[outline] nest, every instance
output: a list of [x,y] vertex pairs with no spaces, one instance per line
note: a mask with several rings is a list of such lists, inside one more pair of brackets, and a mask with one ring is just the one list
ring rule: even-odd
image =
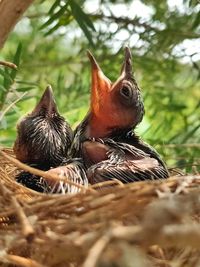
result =
[[11,158],[12,150],[1,151],[0,163],[0,266],[65,267],[74,267],[78,266],[87,267],[125,267],[136,266],[141,267],[152,266],[165,267],[169,266],[184,267],[195,267],[200,266],[200,229],[199,225],[200,199],[200,175],[175,176],[163,181],[148,181],[131,183],[126,185],[120,184],[113,186],[106,182],[95,187],[91,187],[75,195],[47,195],[35,192],[15,182],[14,176],[20,171]]

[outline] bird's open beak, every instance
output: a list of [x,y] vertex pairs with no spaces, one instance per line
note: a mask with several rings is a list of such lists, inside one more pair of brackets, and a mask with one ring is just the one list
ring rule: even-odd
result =
[[44,110],[46,114],[50,115],[55,113],[56,111],[57,113],[57,107],[53,94],[52,87],[49,85],[48,85],[42,96],[40,100],[33,111],[32,114],[33,115],[39,114],[42,111],[40,110]]
[[121,77],[124,78],[133,78],[132,65],[132,59],[131,52],[129,48],[129,47],[126,46],[125,48],[125,52],[124,61],[121,71]]
[[110,80],[106,77],[98,64],[96,60],[90,51],[87,51],[88,56],[91,63],[92,75],[91,95],[91,107],[93,110],[97,108],[99,104],[99,102],[101,102],[104,95],[110,90],[111,86],[112,85]]

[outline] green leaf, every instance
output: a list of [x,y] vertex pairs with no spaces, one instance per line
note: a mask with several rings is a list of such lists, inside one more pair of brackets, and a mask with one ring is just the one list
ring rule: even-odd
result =
[[45,28],[51,24],[55,21],[59,19],[65,12],[67,9],[68,3],[64,6],[57,12],[50,17],[39,29],[41,30]]
[[6,68],[4,71],[5,74],[4,79],[4,86],[8,92],[8,90],[9,90],[11,85],[13,82],[13,81],[10,74],[8,69]]
[[22,84],[27,85],[37,86],[37,84],[33,82],[24,81],[18,80],[16,80],[17,85],[18,84]]
[[18,92],[25,92],[33,89],[35,87],[31,86],[27,86],[29,87],[22,87],[17,89]]
[[52,6],[51,7],[49,11],[48,12],[49,14],[53,13],[56,8],[60,5],[60,0],[56,0]]
[[[13,63],[17,65],[19,67],[21,55],[22,49],[22,45],[20,42],[17,48],[16,52],[13,59]],[[15,79],[17,72],[17,68],[16,70],[14,69],[12,70],[10,75],[13,80]]]
[[34,97],[31,95],[26,95],[19,101],[22,102],[26,100],[31,99]]
[[185,135],[182,141],[182,143],[185,143],[189,138],[193,136],[196,131],[200,128],[200,124],[195,127]]
[[4,70],[0,69],[0,73],[4,78],[5,80],[5,78],[11,80],[12,80],[10,77],[9,72],[8,74],[5,70],[7,69]]
[[192,25],[192,29],[194,29],[199,26],[200,22],[200,12],[198,12]]
[[80,21],[78,17],[77,20],[77,21],[80,27],[83,31],[88,40],[90,44],[94,47],[94,45],[91,34],[90,33],[86,26],[83,24],[81,20]]
[[83,11],[80,7],[76,2],[75,0],[69,0],[69,3],[71,7],[71,9],[73,9],[78,16],[79,14],[80,19],[81,17],[85,24],[86,24],[93,30],[95,31],[95,28],[92,22],[87,14],[83,12]]
[[5,114],[7,115],[5,116],[11,116],[16,115],[16,111],[15,110],[11,110]]
[[47,36],[51,34],[55,31],[60,27],[60,23],[59,21],[56,25],[51,28],[50,29],[50,30],[45,33],[44,36]]
[[199,4],[198,0],[190,0],[189,3],[189,7],[194,7],[198,5]]
[[7,91],[1,84],[0,86],[0,93],[1,91],[6,92]]
[[95,31],[94,25],[93,24],[88,15],[86,15],[77,3],[73,0],[69,0],[69,2],[71,9],[73,15],[80,27],[83,31],[89,42],[93,47],[94,45],[90,31],[89,32],[88,27]]

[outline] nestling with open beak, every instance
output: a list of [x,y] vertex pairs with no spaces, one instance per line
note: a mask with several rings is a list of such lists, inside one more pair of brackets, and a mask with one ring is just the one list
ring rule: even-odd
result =
[[76,130],[71,152],[73,156],[83,157],[87,169],[87,173],[90,184],[112,179],[117,179],[125,183],[139,180],[152,179],[160,179],[168,177],[168,170],[158,154],[153,148],[146,144],[138,137],[134,134],[134,129],[142,120],[144,113],[144,108],[140,90],[133,75],[132,68],[131,54],[130,50],[127,46],[125,49],[125,57],[120,76],[117,80],[113,83],[105,76],[92,54],[89,51],[88,54],[92,68],[92,77],[91,100],[90,109],[86,117]]

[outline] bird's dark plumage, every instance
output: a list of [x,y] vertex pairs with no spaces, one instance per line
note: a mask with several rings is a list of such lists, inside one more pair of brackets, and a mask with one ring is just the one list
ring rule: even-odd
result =
[[[65,161],[62,165],[56,168],[50,169],[47,173],[56,175],[60,178],[65,178],[70,181],[77,184],[85,187],[86,189],[88,186],[88,179],[86,175],[85,167],[81,159],[77,159],[73,158],[75,159],[69,159]],[[50,189],[49,193],[65,194],[68,193],[72,194],[76,193],[80,191],[80,188],[75,185],[71,184],[68,183],[61,179],[57,181],[55,180],[45,178],[46,183]]]
[[[69,124],[65,120],[59,113],[54,99],[51,87],[49,85],[45,91],[39,102],[31,113],[24,117],[19,123],[17,127],[17,137],[13,148],[17,159],[36,168],[46,171],[53,167],[57,167],[66,159],[68,151],[72,141],[72,131]],[[26,172],[21,172],[16,178],[17,181],[28,187],[41,192],[48,192],[49,190],[48,184],[41,178],[30,174]]]
[[125,48],[125,57],[120,76],[113,84],[103,73],[93,56],[89,52],[89,56],[92,67],[92,80],[91,103],[90,109],[86,117],[75,131],[75,135],[71,149],[72,156],[83,157],[87,170],[88,179],[91,183],[95,183],[113,179],[117,179],[125,183],[135,181],[149,179],[160,179],[168,177],[168,172],[164,163],[157,152],[153,148],[146,144],[138,137],[134,134],[134,129],[142,119],[144,114],[144,108],[140,90],[134,78],[132,70],[131,55],[129,48]]
[[44,178],[40,177],[39,177],[28,172],[22,171],[24,172],[19,173],[16,177],[16,181],[21,184],[35,191],[43,193],[47,193],[51,192],[51,188],[45,180]]
[[36,167],[43,170],[47,170],[51,167],[55,167],[62,163],[63,160],[66,156],[72,140],[72,131],[69,125],[65,120],[59,113],[55,102],[51,88],[48,86],[39,102],[31,113],[23,118],[19,123],[17,127],[17,138],[14,145],[14,151],[17,159],[25,163],[30,164],[35,164]]

